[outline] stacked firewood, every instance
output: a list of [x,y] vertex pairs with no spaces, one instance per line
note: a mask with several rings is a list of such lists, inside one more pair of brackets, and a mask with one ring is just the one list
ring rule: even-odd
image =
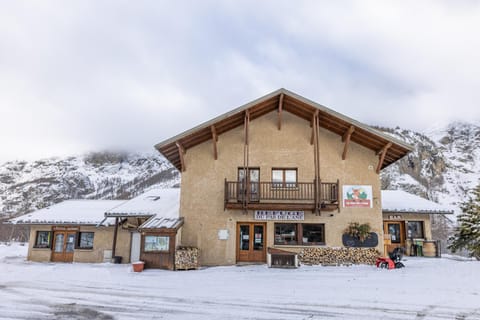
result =
[[309,265],[339,265],[362,264],[375,264],[376,261],[380,254],[375,248],[335,248],[324,247],[320,248],[306,248],[301,251],[299,255],[299,258],[302,264]]
[[194,247],[178,247],[175,253],[175,270],[187,270],[198,269],[199,265],[199,249]]

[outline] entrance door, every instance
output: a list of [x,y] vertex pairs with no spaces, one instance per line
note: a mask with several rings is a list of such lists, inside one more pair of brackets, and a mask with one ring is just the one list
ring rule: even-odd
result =
[[55,231],[54,233],[53,246],[52,261],[57,262],[73,262],[73,256],[75,244],[75,236],[76,232],[68,231]]
[[245,223],[237,223],[237,262],[266,262],[266,250],[265,246],[266,242],[265,236],[266,224],[264,223]]
[[390,239],[390,243],[391,244],[387,245],[387,252],[392,252],[395,248],[400,247],[405,247],[405,231],[404,222],[402,221],[387,221],[385,222],[384,223],[384,233],[388,235]]
[[245,169],[240,167],[238,170],[238,193],[239,191],[238,199],[242,201],[248,193],[248,198],[249,202],[254,202],[259,201],[259,190],[260,168],[249,168]]

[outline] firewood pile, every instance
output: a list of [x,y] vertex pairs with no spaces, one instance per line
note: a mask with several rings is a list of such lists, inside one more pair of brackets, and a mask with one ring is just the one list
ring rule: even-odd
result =
[[189,270],[198,269],[199,265],[199,249],[194,247],[178,247],[175,253],[175,270]]
[[301,251],[299,255],[299,258],[302,264],[309,265],[330,265],[328,266],[359,264],[375,264],[376,260],[381,254],[374,248],[335,248],[323,247],[321,248],[306,248]]

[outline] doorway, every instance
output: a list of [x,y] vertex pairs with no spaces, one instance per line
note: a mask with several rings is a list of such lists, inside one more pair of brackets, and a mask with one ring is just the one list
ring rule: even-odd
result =
[[238,197],[239,201],[244,201],[248,195],[248,202],[258,202],[260,197],[259,198],[260,176],[260,168],[238,168]]
[[384,221],[384,235],[388,235],[389,241],[388,245],[386,247],[388,253],[392,252],[395,248],[400,247],[405,248],[405,225],[404,221]]
[[265,238],[266,224],[264,223],[259,223],[241,222],[237,224],[237,262],[266,262],[266,236]]
[[54,231],[53,243],[52,262],[73,262],[73,256],[75,245],[75,240],[76,232],[72,231]]

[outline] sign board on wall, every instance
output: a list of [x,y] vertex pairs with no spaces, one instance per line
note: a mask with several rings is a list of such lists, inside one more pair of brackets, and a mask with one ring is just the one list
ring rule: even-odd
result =
[[304,211],[272,211],[262,210],[259,210],[255,211],[254,219],[257,220],[304,220]]
[[222,229],[218,230],[218,239],[221,240],[228,240],[229,238],[229,231],[226,229]]
[[366,185],[343,185],[343,207],[352,207],[371,208],[373,207],[372,186]]

